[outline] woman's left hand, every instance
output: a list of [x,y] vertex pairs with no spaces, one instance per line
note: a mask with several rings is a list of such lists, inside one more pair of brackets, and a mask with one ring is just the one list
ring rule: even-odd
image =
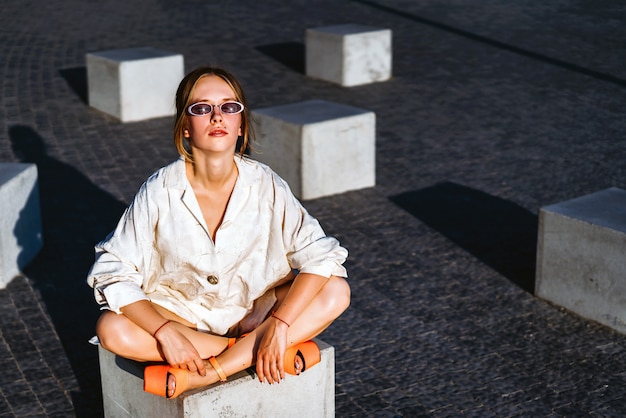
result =
[[273,318],[270,318],[266,331],[261,339],[257,353],[256,371],[261,383],[266,379],[269,384],[278,383],[285,377],[284,364],[284,356],[287,346],[287,330],[288,328],[286,324]]

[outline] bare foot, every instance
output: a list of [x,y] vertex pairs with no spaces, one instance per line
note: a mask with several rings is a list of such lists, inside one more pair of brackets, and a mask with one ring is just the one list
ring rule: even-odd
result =
[[[201,377],[196,373],[190,373],[190,380],[189,385],[187,389],[188,390],[208,385],[206,378]],[[167,384],[167,398],[172,397],[176,390],[176,377],[172,374],[168,373]],[[304,360],[301,353],[298,352],[294,360],[294,365],[297,376],[303,371],[304,367]]]
[[[219,377],[214,373],[211,373],[209,369],[206,376],[202,376],[195,372],[190,372],[186,370],[179,370],[183,373],[187,373],[182,384],[184,386],[181,390],[187,391],[207,386],[218,381]],[[168,398],[173,396],[177,389],[176,375],[172,373],[168,373],[167,378],[167,396]]]
[[294,362],[294,363],[296,374],[297,375],[299,375],[302,371],[304,367],[304,361],[301,353],[299,351],[295,357]]
[[169,373],[167,375],[167,397],[170,398],[174,393],[176,389],[176,380],[175,376]]

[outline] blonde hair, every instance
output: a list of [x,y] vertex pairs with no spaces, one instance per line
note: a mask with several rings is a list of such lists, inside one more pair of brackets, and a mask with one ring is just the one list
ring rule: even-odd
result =
[[180,155],[184,157],[186,161],[193,162],[193,156],[188,141],[184,136],[184,128],[190,116],[187,113],[187,109],[191,104],[192,97],[196,86],[199,80],[204,77],[213,75],[221,78],[228,84],[235,94],[235,100],[243,104],[244,108],[241,119],[241,131],[242,133],[239,146],[239,152],[242,157],[249,146],[249,142],[252,136],[252,122],[250,113],[243,90],[238,80],[229,72],[221,68],[205,66],[197,68],[192,71],[183,78],[178,87],[175,100],[176,108],[177,113],[173,133],[175,145]]

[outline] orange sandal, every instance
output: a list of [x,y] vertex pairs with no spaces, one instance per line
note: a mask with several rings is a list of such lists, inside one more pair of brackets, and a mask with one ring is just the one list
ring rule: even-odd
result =
[[[177,397],[188,388],[189,372],[185,370],[174,368],[168,365],[155,365],[151,366],[147,366],[144,370],[144,391],[160,396],[172,399]],[[168,389],[169,376],[170,374],[174,376],[176,380],[175,390],[172,396],[168,396],[169,388]]]
[[[155,365],[144,368],[144,391],[171,399],[177,397],[189,388],[189,371],[171,367],[168,365]],[[210,357],[208,360],[218,375],[220,382],[226,382],[227,377],[223,370],[217,361],[215,357]],[[176,380],[175,390],[172,396],[168,396],[169,389],[168,384],[170,374],[174,376]]]
[[237,341],[237,338],[235,337],[230,337],[232,338],[228,338],[228,340],[227,349],[231,348]]
[[[189,371],[171,367],[168,365],[153,365],[145,367],[144,372],[144,391],[170,399],[176,398],[188,388],[189,384]],[[312,367],[321,361],[321,354],[318,346],[314,341],[311,340],[295,345],[287,349],[285,353],[285,372],[292,375],[298,375],[295,366],[296,355],[300,357],[303,363],[302,372]],[[211,357],[207,359],[218,375],[221,382],[227,381],[227,376],[215,357]],[[169,389],[168,384],[170,374],[174,376],[176,380],[176,385],[175,390],[172,396],[168,396]],[[233,343],[229,340],[229,348]]]
[[[187,389],[189,385],[188,380],[189,372],[185,370],[170,367],[169,365],[153,365],[147,366],[144,370],[144,391],[160,396],[172,399],[177,397]],[[211,356],[208,360],[219,376],[220,381],[225,382],[227,377],[223,370],[215,358]],[[172,396],[167,395],[169,390],[168,385],[170,374],[174,375],[176,382],[176,389]],[[248,336],[247,332],[238,338],[229,338],[228,341],[227,349],[232,347],[236,343],[238,339]]]
[[292,375],[298,375],[298,374],[295,368],[295,361],[297,355],[302,359],[303,367],[300,372],[304,372],[308,368],[312,367],[321,361],[321,354],[319,348],[315,342],[311,340],[309,340],[291,347],[286,350],[284,358],[285,358],[285,372]]
[[232,337],[228,338],[227,349],[231,348],[238,340],[242,339],[248,335],[250,333],[245,333],[238,337]]

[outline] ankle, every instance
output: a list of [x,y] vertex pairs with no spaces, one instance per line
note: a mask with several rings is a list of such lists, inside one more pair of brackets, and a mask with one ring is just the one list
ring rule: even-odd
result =
[[190,373],[189,378],[189,383],[192,388],[198,388],[210,385],[216,383],[220,381],[218,374],[207,360],[205,360],[206,368],[206,375],[202,376],[197,373]]
[[214,357],[210,357],[208,360],[213,370],[217,375],[220,381],[224,382],[227,380],[227,376],[217,359]]

